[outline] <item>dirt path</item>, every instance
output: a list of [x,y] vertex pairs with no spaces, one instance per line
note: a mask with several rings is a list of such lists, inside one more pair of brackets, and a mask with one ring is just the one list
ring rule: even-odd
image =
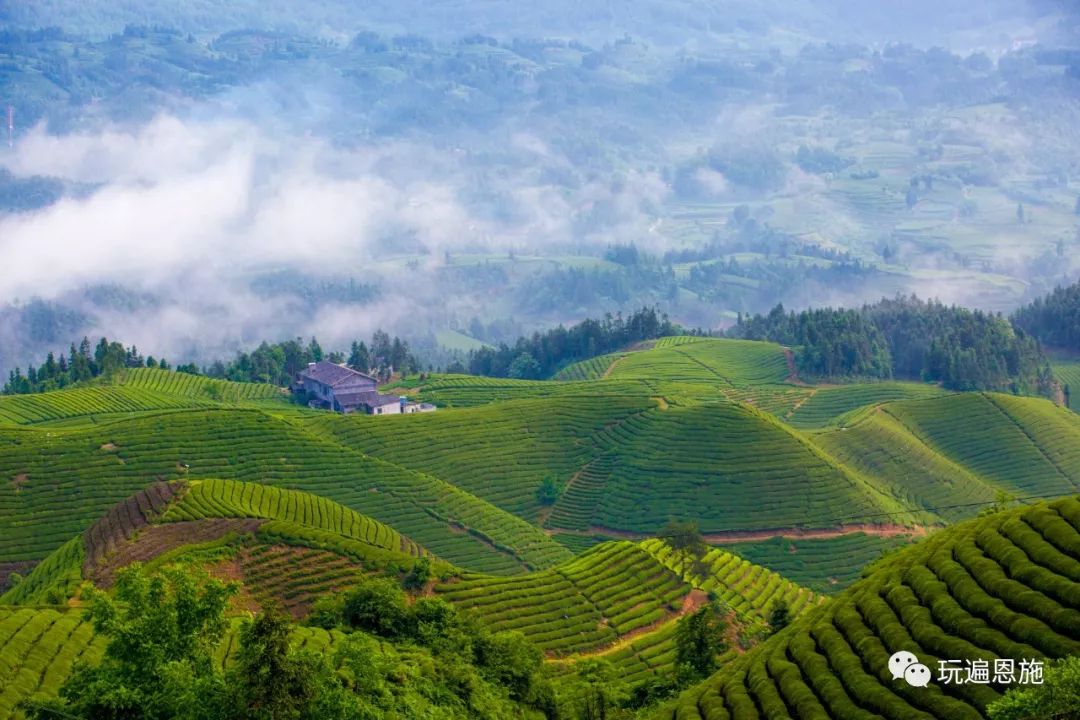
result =
[[815,396],[818,390],[816,387],[808,394],[798,400],[784,416],[786,419],[790,419],[808,400]]
[[601,380],[608,378],[614,369],[626,356],[622,355],[611,362],[600,377]]
[[614,652],[625,647],[640,637],[652,633],[673,620],[683,617],[696,611],[708,602],[708,594],[700,589],[692,589],[685,597],[681,608],[676,612],[667,614],[663,617],[649,624],[633,630],[621,636],[612,643],[597,649],[575,654],[569,658],[558,658],[562,660],[571,660],[597,656]]
[[[935,528],[927,526],[908,526],[888,524],[852,523],[826,528],[785,528],[750,530],[735,530],[704,533],[703,538],[707,543],[715,545],[732,543],[760,541],[779,537],[791,539],[828,539],[858,533],[880,537],[923,536]],[[655,536],[649,534],[617,530],[600,526],[591,526],[585,530],[575,530],[552,528],[545,532],[585,536],[603,535],[617,539],[642,540]]]

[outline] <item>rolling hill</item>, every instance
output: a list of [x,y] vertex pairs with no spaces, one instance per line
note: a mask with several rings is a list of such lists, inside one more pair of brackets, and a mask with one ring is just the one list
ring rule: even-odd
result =
[[901,650],[914,653],[921,662],[936,671],[941,660],[1050,659],[1080,653],[1080,499],[1074,497],[998,513],[961,523],[871,566],[867,576],[679,698],[654,716],[681,720],[766,717],[821,718],[982,718],[984,709],[1009,686],[1000,684],[934,684],[921,689],[893,679],[887,663],[891,654]]
[[[727,608],[738,639],[724,656],[721,672],[668,708],[664,717],[976,717],[1002,688],[933,691],[932,702],[883,683],[879,648],[906,648],[935,659],[953,652],[1054,657],[1077,650],[1076,499],[964,522],[1004,495],[1028,498],[1069,496],[1080,490],[1080,417],[1046,400],[989,393],[952,393],[918,382],[807,386],[793,374],[785,349],[774,344],[680,336],[566,367],[556,381],[529,381],[438,375],[400,383],[401,391],[442,404],[437,413],[383,417],[341,416],[289,404],[278,390],[153,370],[133,371],[101,383],[37,395],[0,397],[0,583],[11,585],[0,598],[0,649],[13,660],[0,666],[0,719],[30,693],[55,691],[77,659],[98,657],[104,644],[75,611],[86,581],[108,589],[117,570],[131,562],[195,564],[243,584],[234,612],[252,611],[271,598],[302,619],[316,600],[376,573],[401,578],[423,555],[431,559],[433,576],[423,587],[495,630],[517,630],[542,650],[554,679],[569,682],[581,660],[603,658],[628,682],[642,682],[673,673],[678,622],[714,597]],[[692,572],[656,535],[670,519],[694,520],[712,547]],[[797,619],[792,628],[754,649],[771,610],[782,600]],[[304,630],[302,642],[331,643],[333,637]],[[558,489],[551,504],[537,490],[546,483]]]

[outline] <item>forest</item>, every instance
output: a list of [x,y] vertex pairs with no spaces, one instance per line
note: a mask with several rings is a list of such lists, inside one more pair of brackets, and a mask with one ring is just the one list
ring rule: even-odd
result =
[[521,379],[541,379],[548,378],[566,365],[624,348],[638,342],[685,332],[657,308],[645,307],[625,317],[607,315],[602,320],[588,319],[567,328],[562,326],[527,337],[521,337],[512,345],[502,344],[496,348],[486,347],[469,353],[467,370],[470,374]]
[[[348,355],[341,351],[325,351],[314,336],[306,343],[300,338],[274,343],[263,342],[251,352],[239,352],[231,361],[218,360],[203,368],[193,363],[179,364],[174,368],[179,372],[238,382],[271,384],[283,387],[293,383],[297,373],[310,363],[325,360],[337,363],[346,363],[354,369],[387,381],[393,372],[403,375],[420,371],[420,362],[410,349],[408,343],[379,329],[372,336],[370,346],[363,340],[352,341]],[[172,369],[167,360],[149,355],[144,357],[135,346],[126,347],[121,343],[102,337],[92,351],[90,340],[84,337],[77,347],[73,342],[67,354],[49,352],[41,366],[29,365],[25,375],[19,367],[11,371],[0,394],[22,394],[51,391],[99,378],[106,381],[123,368],[151,368]]]
[[1080,352],[1080,282],[1069,285],[1057,287],[1047,295],[1036,299],[1031,303],[1016,310],[1011,317],[1013,324],[1036,338],[1047,347],[1072,352]]
[[1051,396],[1056,388],[1052,372],[1036,338],[1000,315],[946,305],[939,301],[900,296],[856,309],[817,309],[788,313],[780,304],[767,314],[742,317],[728,335],[739,338],[774,341],[794,347],[799,371],[808,377],[826,379],[901,379],[934,382],[954,390],[989,390]]

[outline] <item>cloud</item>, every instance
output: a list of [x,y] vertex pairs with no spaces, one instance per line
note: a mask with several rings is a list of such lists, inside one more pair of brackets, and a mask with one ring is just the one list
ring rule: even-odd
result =
[[[397,140],[341,148],[319,137],[285,135],[260,123],[232,118],[188,119],[163,115],[144,125],[62,135],[51,134],[45,126],[36,126],[0,164],[18,177],[45,175],[90,185],[91,190],[31,213],[0,215],[0,306],[32,297],[75,302],[87,287],[110,283],[153,295],[159,302],[134,309],[85,308],[98,321],[92,330],[183,359],[194,354],[205,359],[268,339],[318,332],[332,342],[357,337],[399,320],[422,332],[424,321],[468,304],[471,299],[441,296],[436,274],[448,252],[542,251],[581,242],[601,246],[622,240],[662,241],[647,232],[669,189],[655,172],[628,171],[618,180],[596,177],[573,188],[538,180],[537,163],[566,168],[573,165],[535,136],[519,132],[511,146],[516,154],[497,164],[454,148]],[[370,307],[324,305],[317,312],[296,298],[255,296],[248,285],[256,274],[283,269],[324,277],[347,277],[381,286],[380,300]],[[399,259],[406,254],[419,261],[407,269]]]

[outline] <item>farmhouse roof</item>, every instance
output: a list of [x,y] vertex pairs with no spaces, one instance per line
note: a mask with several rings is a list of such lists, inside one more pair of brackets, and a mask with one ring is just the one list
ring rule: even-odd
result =
[[338,385],[346,380],[358,376],[372,380],[376,379],[347,367],[326,361],[321,361],[301,371],[301,377],[308,378],[316,382],[332,387]]
[[370,407],[381,407],[395,404],[401,402],[397,396],[389,395],[383,395],[373,391],[356,392],[344,393],[335,395],[335,398],[342,407],[356,407],[360,405],[367,405]]

